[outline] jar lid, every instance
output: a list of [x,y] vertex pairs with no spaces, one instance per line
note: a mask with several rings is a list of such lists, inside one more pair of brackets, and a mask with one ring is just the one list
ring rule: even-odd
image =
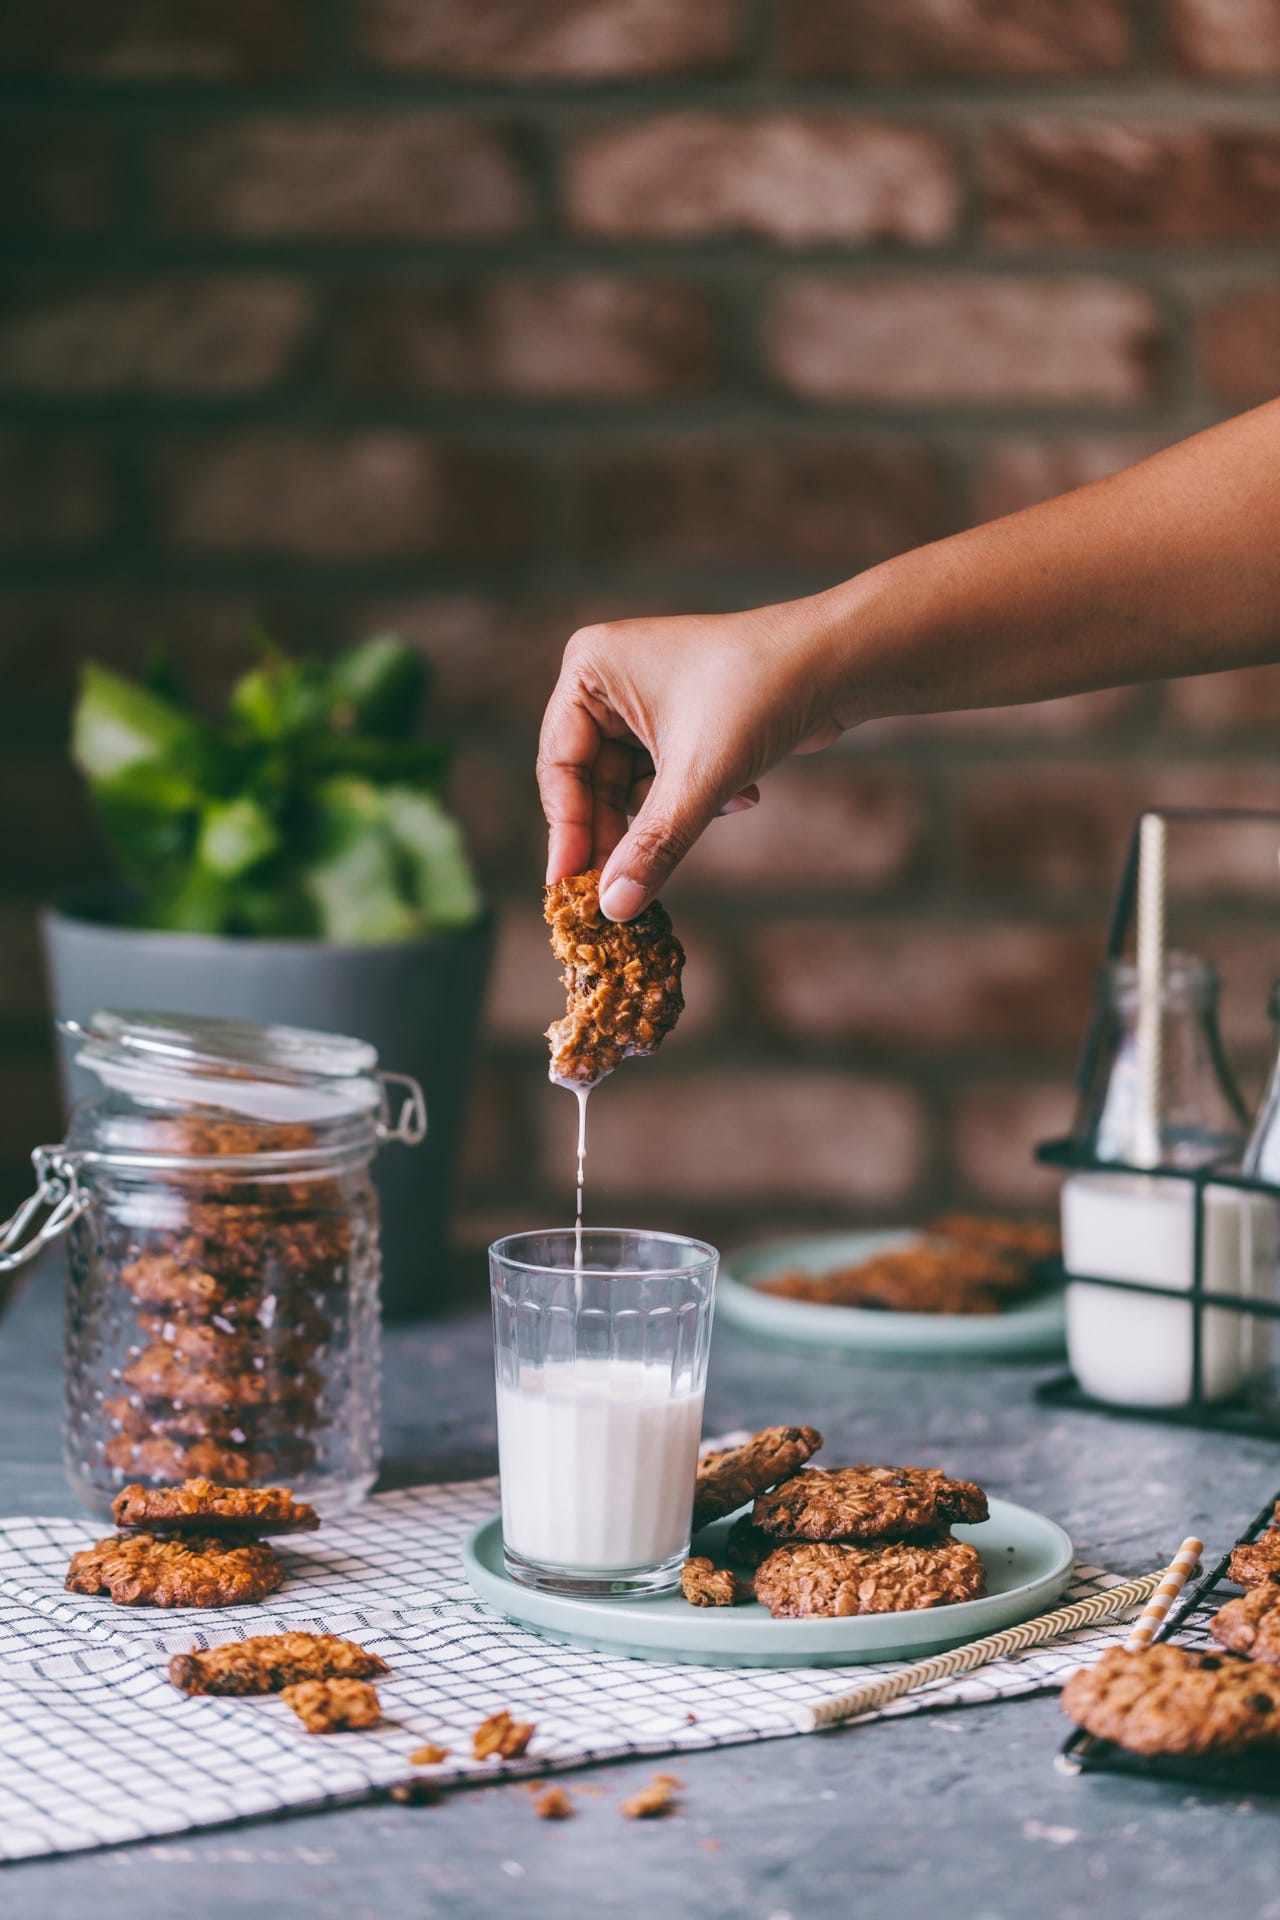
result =
[[62,1019],[59,1029],[78,1043],[75,1063],[93,1073],[106,1086],[136,1098],[208,1105],[270,1121],[317,1120],[378,1109],[384,1097],[376,1073],[378,1055],[371,1044],[346,1036],[286,1026],[222,1019],[104,1009],[95,1013],[87,1025]]

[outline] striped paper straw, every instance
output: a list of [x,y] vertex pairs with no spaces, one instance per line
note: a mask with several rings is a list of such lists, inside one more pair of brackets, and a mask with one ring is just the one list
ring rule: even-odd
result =
[[1169,1574],[1159,1572],[1145,1575],[955,1649],[913,1663],[895,1673],[862,1681],[845,1692],[801,1710],[796,1719],[802,1731],[816,1731],[879,1708],[895,1699],[940,1680],[960,1675],[995,1660],[1020,1652],[1097,1621],[1116,1616],[1149,1600]]
[[1196,1569],[1203,1550],[1203,1543],[1193,1536],[1185,1539],[1175,1558],[1162,1577],[1158,1586],[1125,1642],[1127,1650],[1139,1649],[1149,1645],[1162,1624],[1172,1604]]

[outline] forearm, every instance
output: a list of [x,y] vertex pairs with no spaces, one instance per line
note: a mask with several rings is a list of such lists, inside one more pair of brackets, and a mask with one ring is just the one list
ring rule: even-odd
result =
[[981,707],[1036,700],[1110,684],[1280,660],[1280,401],[1195,437],[1109,479],[893,560],[807,603],[831,674],[831,706],[842,725],[881,715]]

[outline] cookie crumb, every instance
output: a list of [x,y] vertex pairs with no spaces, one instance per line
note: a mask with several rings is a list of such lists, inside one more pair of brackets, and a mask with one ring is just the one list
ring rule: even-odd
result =
[[432,1742],[428,1742],[415,1750],[408,1756],[410,1764],[416,1766],[427,1766],[439,1764],[449,1757],[451,1749]]
[[545,1820],[563,1820],[572,1817],[573,1811],[571,1800],[566,1790],[562,1786],[554,1785],[537,1794],[534,1803],[534,1810],[538,1818]]
[[535,1723],[516,1723],[508,1710],[503,1709],[484,1720],[473,1734],[473,1753],[476,1760],[483,1760],[496,1755],[505,1759],[517,1758],[525,1752],[535,1731]]
[[676,1776],[662,1772],[656,1772],[648,1786],[635,1795],[620,1804],[620,1813],[628,1819],[645,1819],[665,1816],[672,1808],[679,1782]]
[[691,1605],[699,1607],[731,1607],[737,1603],[739,1596],[739,1586],[735,1576],[729,1569],[717,1569],[711,1559],[696,1555],[685,1562],[680,1575],[680,1586],[683,1596]]
[[369,1682],[351,1679],[331,1678],[306,1680],[283,1689],[280,1696],[302,1722],[308,1733],[321,1734],[369,1727],[377,1723],[382,1714],[376,1688]]

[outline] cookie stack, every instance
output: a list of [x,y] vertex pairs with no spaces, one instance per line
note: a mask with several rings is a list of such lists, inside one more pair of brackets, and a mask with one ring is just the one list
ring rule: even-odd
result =
[[1255,1540],[1238,1546],[1230,1559],[1229,1579],[1247,1590],[1222,1606],[1210,1622],[1210,1632],[1227,1652],[1203,1654],[1175,1645],[1111,1649],[1095,1667],[1074,1673],[1063,1692],[1062,1706],[1085,1731],[1143,1755],[1229,1756],[1251,1751],[1280,1751],[1280,1506],[1278,1502],[1271,1527]]
[[272,1487],[251,1490],[221,1486],[202,1478],[175,1487],[159,1489],[127,1485],[113,1502],[112,1515],[119,1531],[73,1556],[65,1581],[66,1590],[87,1595],[107,1594],[116,1605],[217,1608],[260,1601],[281,1585],[285,1569],[265,1537],[315,1530],[321,1523],[313,1507],[294,1501],[288,1488]]
[[[975,1547],[950,1535],[952,1523],[973,1524],[988,1518],[987,1496],[975,1483],[949,1478],[941,1469],[860,1465],[823,1471],[806,1465],[822,1444],[822,1436],[809,1427],[768,1428],[741,1446],[706,1456],[699,1466],[694,1529],[754,1501],[729,1531],[725,1556],[737,1567],[755,1569],[754,1594],[775,1618],[836,1617],[934,1607],[982,1597],[986,1590],[983,1563]],[[730,1604],[739,1595],[715,1575],[714,1562],[701,1556],[688,1562],[681,1584],[687,1598],[699,1605]]]
[[[198,1189],[184,1188],[184,1203],[174,1224],[131,1233],[111,1250],[115,1293],[135,1330],[115,1379],[120,1390],[103,1394],[98,1448],[109,1471],[159,1487],[200,1476],[236,1487],[304,1474],[316,1458],[326,1354],[345,1345],[346,1287],[353,1225],[345,1213],[323,1207],[324,1182],[289,1181],[266,1186],[213,1173]],[[264,1127],[241,1121],[174,1121],[182,1153],[217,1158],[250,1154],[258,1148],[302,1152],[315,1143],[311,1127]]]

